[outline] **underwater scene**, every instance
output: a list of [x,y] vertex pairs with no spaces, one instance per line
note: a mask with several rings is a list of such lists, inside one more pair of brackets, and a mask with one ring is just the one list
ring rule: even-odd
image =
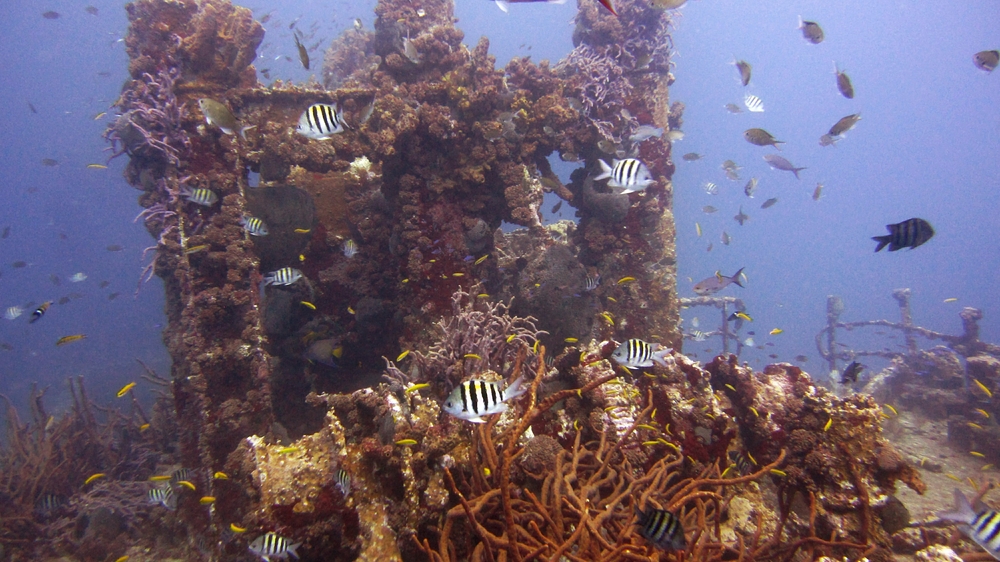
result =
[[1000,561],[1000,304],[995,287],[1000,265],[1000,50],[1000,13],[994,0],[957,3],[686,0],[136,0],[11,0],[3,5],[0,161],[5,199],[0,221],[0,561],[535,561]]

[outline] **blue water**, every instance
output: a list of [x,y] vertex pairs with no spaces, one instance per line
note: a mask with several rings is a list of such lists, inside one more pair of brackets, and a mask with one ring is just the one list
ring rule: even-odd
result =
[[[1000,308],[993,287],[1000,264],[997,211],[1000,198],[1000,71],[990,75],[973,68],[972,53],[1000,47],[1000,13],[994,0],[961,3],[780,1],[764,3],[703,0],[687,3],[676,20],[673,99],[685,102],[684,139],[676,143],[674,184],[681,296],[693,296],[690,286],[718,270],[728,275],[745,265],[748,287],[725,289],[747,303],[757,344],[775,344],[742,357],[759,366],[774,352],[784,361],[805,353],[808,371],[825,373],[812,340],[825,321],[826,295],[841,294],[847,307],[842,320],[898,319],[892,289],[912,287],[915,322],[946,333],[959,333],[961,306],[983,309],[982,339],[1000,341]],[[89,163],[104,163],[108,155],[101,135],[108,118],[93,120],[114,102],[128,73],[122,38],[128,25],[122,3],[94,1],[100,15],[88,15],[80,2],[12,0],[0,5],[0,96],[4,109],[0,114],[0,228],[11,226],[11,236],[0,241],[0,308],[59,299],[77,291],[85,296],[51,308],[42,320],[29,326],[30,309],[17,321],[0,320],[0,340],[14,349],[0,351],[0,391],[22,402],[32,381],[51,386],[57,403],[66,378],[82,374],[97,401],[110,401],[117,389],[141,373],[136,357],[166,374],[170,364],[159,334],[164,323],[162,286],[156,277],[135,297],[144,248],[155,244],[141,224],[134,224],[137,193],[120,177],[126,158],[114,159],[106,171],[85,168]],[[556,61],[570,51],[575,5],[514,4],[506,15],[488,0],[459,0],[455,12],[470,48],[485,34],[501,67],[514,55]],[[371,29],[374,2],[252,2],[256,17],[273,14],[256,66],[279,78],[303,82],[311,75],[298,64],[288,24],[297,19],[308,44],[327,43],[359,17]],[[874,254],[871,236],[885,234],[884,225],[917,216],[930,220],[938,234],[917,250]],[[742,130],[761,126],[786,142],[781,154],[805,169],[800,180],[769,168],[760,157],[773,151],[743,141]],[[863,120],[835,147],[819,148],[817,138],[842,116],[859,112]],[[796,28],[798,15],[820,22],[827,35],[822,45],[807,45]],[[746,90],[763,98],[765,113],[730,115],[722,105],[740,102]],[[834,87],[833,60],[850,75],[856,90],[855,100],[844,100]],[[754,65],[751,86],[742,88],[732,65],[734,55]],[[685,311],[685,329],[697,315],[704,331],[717,327],[716,311]],[[743,166],[739,183],[726,180],[719,164],[729,158]],[[721,348],[717,339],[685,346],[703,359]],[[855,336],[847,341],[879,349],[895,341]],[[761,179],[755,199],[746,199],[741,189],[751,175]],[[55,348],[58,337],[85,332],[85,341]],[[732,219],[740,205],[751,218],[742,228]],[[720,193],[710,197],[700,187],[707,180],[719,185]],[[701,152],[706,158],[694,163],[679,160],[687,152]],[[810,199],[817,181],[826,186],[819,202]],[[734,239],[728,248],[718,241],[723,229]],[[761,202],[777,196],[779,204],[761,211]],[[40,17],[48,9],[62,13],[56,21]],[[71,284],[68,278],[81,271],[88,280]],[[58,167],[42,166],[42,158],[59,159]],[[702,214],[704,204],[721,209],[714,215]],[[112,243],[125,247],[120,253],[105,250]],[[20,259],[31,265],[17,270],[11,264]],[[785,330],[780,336],[765,335],[772,327]],[[561,218],[571,218],[572,210],[563,204]]]

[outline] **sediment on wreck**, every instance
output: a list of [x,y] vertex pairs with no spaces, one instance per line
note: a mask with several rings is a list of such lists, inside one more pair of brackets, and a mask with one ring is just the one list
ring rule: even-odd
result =
[[[337,489],[331,471],[316,469],[296,494],[278,495],[261,483],[279,464],[300,462],[315,468],[307,452],[318,447],[335,452],[362,443],[369,455],[400,455],[376,436],[393,432],[379,426],[338,446],[327,396],[376,384],[388,358],[437,344],[439,321],[454,314],[453,295],[474,286],[472,300],[508,304],[511,314],[536,319],[536,340],[568,363],[583,350],[569,341],[654,337],[679,349],[670,148],[666,139],[628,140],[640,125],[679,128],[681,108],[668,105],[670,14],[636,2],[620,2],[618,19],[590,0],[580,6],[574,52],[558,65],[518,58],[497,69],[485,38],[470,50],[454,25],[451,1],[425,1],[420,14],[404,0],[378,2],[374,32],[349,30],[326,53],[321,77],[327,87],[259,83],[252,63],[265,32],[248,10],[220,0],[139,0],[128,5],[130,74],[119,104],[121,116],[106,134],[119,154],[127,154],[126,180],[140,191],[141,217],[155,240],[149,272],[164,279],[168,321],[164,337],[173,360],[173,386],[184,466],[228,473],[229,481],[211,483],[215,503],[209,534],[220,538],[230,526],[276,531],[306,542],[305,554],[318,560],[358,557],[363,541],[355,508]],[[657,181],[641,194],[617,195],[590,178],[599,172],[598,159],[611,161],[635,149]],[[313,103],[337,104],[349,129],[321,142],[294,133],[300,114]],[[578,211],[579,224],[543,226],[539,208],[548,190]],[[205,120],[197,102],[205,97],[226,105],[240,122],[241,134],[227,134]],[[262,276],[283,266],[300,269],[304,279],[289,286],[261,286]],[[556,156],[581,165],[565,185],[552,171],[547,158]],[[246,215],[261,218],[270,226],[267,237],[250,237],[239,224]],[[210,188],[220,200],[209,207],[190,202],[188,192]],[[237,540],[220,543],[225,554],[232,557],[246,545]],[[302,455],[275,452],[302,437]],[[394,539],[413,555],[415,547],[398,528]],[[507,365],[464,366],[462,377],[489,366],[500,373]],[[359,249],[355,256],[343,252],[348,240]],[[503,222],[521,227],[513,233],[501,232]],[[446,384],[437,380],[433,392],[447,394]],[[354,470],[372,469],[369,457]],[[382,411],[387,390],[376,393]],[[260,177],[259,186],[249,186],[251,173]],[[588,292],[588,279],[601,280]]]

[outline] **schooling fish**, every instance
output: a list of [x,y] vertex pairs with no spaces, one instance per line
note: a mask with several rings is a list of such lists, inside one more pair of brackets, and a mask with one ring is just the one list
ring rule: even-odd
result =
[[299,35],[302,33],[296,29],[297,33],[293,33],[293,38],[295,42],[298,52],[300,61],[305,69],[308,70],[310,69],[310,59],[306,48],[300,41]]
[[853,86],[851,81],[847,74],[840,70],[835,61],[834,62],[836,81],[839,92],[847,99],[853,99],[855,94]]
[[744,99],[744,104],[750,112],[764,112],[764,105],[761,99],[757,96],[752,94],[747,94]]
[[889,251],[896,251],[902,248],[916,248],[931,239],[934,235],[934,230],[927,221],[919,218],[912,218],[900,223],[885,225],[891,234],[871,238],[878,243],[876,253],[889,244]]
[[343,119],[342,113],[336,104],[313,104],[306,109],[300,117],[296,131],[300,134],[314,140],[328,140],[332,135],[341,133],[346,130],[346,124]]
[[690,152],[692,153],[687,153],[682,156],[682,160],[690,162],[700,160],[703,156],[698,153]]
[[742,226],[750,217],[743,212],[740,206],[739,213],[732,218],[736,221]]
[[742,109],[737,105],[732,103],[728,103],[723,106],[729,113],[734,114],[742,113]]
[[974,65],[981,70],[988,72],[992,72],[1000,63],[1000,50],[984,50],[975,54],[973,58]]
[[643,125],[638,127],[634,133],[630,135],[629,140],[634,143],[638,143],[653,137],[659,137],[663,135],[663,129],[651,126],[652,125]]
[[639,534],[659,548],[670,551],[682,551],[686,549],[686,539],[682,523],[677,517],[668,511],[659,509],[650,509],[646,511],[641,511],[636,507],[637,520],[635,524],[639,527]]
[[752,198],[757,188],[758,183],[758,179],[752,176],[748,181],[744,188],[744,192],[746,196]]
[[740,79],[743,86],[747,86],[749,84],[751,77],[751,72],[752,68],[750,64],[743,60],[738,60],[733,62],[738,71],[740,75]]
[[824,147],[834,145],[838,141],[842,139],[829,134],[825,134],[820,136],[819,142],[819,146]]
[[804,38],[812,44],[820,44],[824,39],[824,32],[817,22],[809,21],[804,21],[799,15],[799,23],[798,27],[802,32]]
[[265,223],[261,219],[244,214],[240,221],[241,226],[252,236],[266,236],[268,233],[268,229]]
[[831,137],[839,137],[851,129],[861,120],[860,113],[846,116],[842,118],[829,129],[828,134]]
[[959,523],[958,528],[995,558],[1000,561],[1000,512],[981,506],[973,507],[961,491],[956,488],[954,492],[955,507],[952,511],[937,514],[941,519]]
[[218,201],[218,197],[214,191],[204,188],[197,188],[193,189],[183,186],[180,194],[188,201],[199,205],[209,207],[213,205]]
[[269,532],[256,538],[249,546],[249,550],[260,557],[267,562],[270,562],[271,557],[283,559],[287,559],[289,555],[298,558],[296,550],[302,543],[298,543],[292,544],[290,540],[273,532]]
[[617,348],[611,356],[618,364],[628,368],[635,369],[653,367],[654,363],[667,367],[664,357],[671,353],[672,349],[663,347],[657,343],[649,343],[637,338],[631,338]]
[[41,305],[33,312],[32,317],[29,323],[33,323],[41,318],[49,308],[53,301],[47,301]]
[[526,392],[527,388],[520,388],[524,378],[520,377],[504,390],[501,381],[486,381],[474,379],[462,383],[454,389],[444,403],[443,409],[450,414],[461,419],[476,423],[484,423],[482,416],[505,412],[508,408],[506,402]]
[[737,286],[744,287],[740,281],[740,276],[744,268],[741,268],[729,278],[718,272],[714,275],[701,281],[695,285],[693,289],[695,293],[702,296],[706,296],[714,294],[722,290],[732,284],[736,284]]
[[611,167],[603,160],[599,160],[603,172],[595,177],[595,181],[610,178],[608,186],[614,188],[624,188],[619,194],[626,194],[643,190],[649,185],[654,182],[648,169],[642,162],[634,158],[628,158],[621,160],[614,160]]
[[264,277],[263,282],[264,286],[271,285],[284,286],[291,285],[302,279],[303,276],[301,271],[297,269],[289,267],[284,267],[280,269],[269,273]]
[[245,139],[245,130],[249,129],[254,127],[243,127],[239,121],[225,104],[209,98],[199,98],[198,103],[199,107],[209,125],[217,126],[226,134],[233,134],[237,132]]
[[753,128],[745,130],[743,138],[752,144],[759,146],[773,146],[779,150],[778,144],[784,144],[784,141],[778,141],[775,137],[765,130],[760,128]]
[[17,318],[23,314],[24,308],[20,306],[14,306],[10,307],[5,310],[4,314],[4,318],[8,320],[13,320]]
[[816,187],[812,195],[812,199],[815,201],[819,200],[821,196],[823,188],[824,187],[822,183],[817,183]]
[[763,159],[774,169],[785,171],[791,171],[797,179],[800,179],[798,173],[800,171],[806,169],[806,167],[795,167],[791,162],[779,155],[773,154],[763,155]]

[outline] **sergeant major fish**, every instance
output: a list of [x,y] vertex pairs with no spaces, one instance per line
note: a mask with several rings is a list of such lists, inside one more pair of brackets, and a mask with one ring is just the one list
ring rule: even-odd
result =
[[501,413],[506,411],[508,407],[506,402],[525,393],[528,388],[521,388],[524,377],[520,377],[504,390],[501,381],[486,381],[478,379],[469,380],[462,383],[455,388],[446,400],[443,406],[444,410],[455,417],[475,423],[484,423],[482,416]]
[[147,497],[150,504],[161,505],[171,511],[175,510],[177,506],[177,496],[171,487],[167,486],[168,487],[159,487],[150,489],[147,494]]
[[956,488],[953,493],[955,504],[953,511],[937,514],[941,519],[956,522],[960,530],[995,558],[1000,561],[1000,512],[981,506],[973,507],[961,491]]
[[657,343],[650,343],[633,337],[617,347],[610,357],[620,365],[633,369],[653,367],[654,363],[666,367],[665,357],[671,353],[672,349],[664,347]]
[[314,140],[328,140],[332,135],[344,132],[346,127],[341,111],[336,104],[313,104],[306,109],[300,117],[296,131],[300,134]]
[[603,172],[595,177],[595,181],[609,178],[608,186],[614,188],[624,188],[619,194],[626,194],[643,190],[654,182],[648,169],[642,162],[634,158],[628,158],[621,160],[615,160],[611,167],[603,160],[599,160]]
[[912,218],[900,223],[885,225],[890,234],[871,238],[878,243],[875,252],[881,251],[888,244],[890,252],[905,248],[916,248],[931,239],[934,235],[934,230],[926,220],[918,218]]
[[741,268],[729,278],[718,272],[714,275],[699,282],[693,288],[695,293],[702,296],[706,296],[714,294],[722,290],[731,284],[735,284],[740,287],[744,287],[740,281],[740,276],[744,268]]
[[241,226],[247,231],[247,233],[253,236],[264,236],[268,235],[268,229],[265,223],[261,219],[244,214],[240,221]]
[[764,105],[761,99],[757,96],[752,94],[747,94],[744,99],[744,104],[750,112],[764,112]]
[[188,201],[199,205],[209,207],[215,204],[218,200],[218,196],[212,190],[204,188],[198,188],[192,189],[186,186],[182,186],[181,195],[183,197]]
[[682,551],[686,549],[686,539],[682,523],[677,517],[668,511],[660,509],[651,509],[644,511],[640,510],[636,507],[637,520],[635,524],[639,527],[639,534],[656,546],[667,551]]
[[289,555],[298,558],[296,550],[302,543],[298,543],[292,544],[290,540],[273,532],[269,532],[256,538],[248,547],[251,552],[261,557],[264,561],[269,562],[273,558],[287,559]]
[[302,279],[303,276],[301,271],[297,269],[289,267],[284,267],[280,269],[269,273],[263,278],[263,286],[271,285],[282,286],[286,286],[291,285]]

